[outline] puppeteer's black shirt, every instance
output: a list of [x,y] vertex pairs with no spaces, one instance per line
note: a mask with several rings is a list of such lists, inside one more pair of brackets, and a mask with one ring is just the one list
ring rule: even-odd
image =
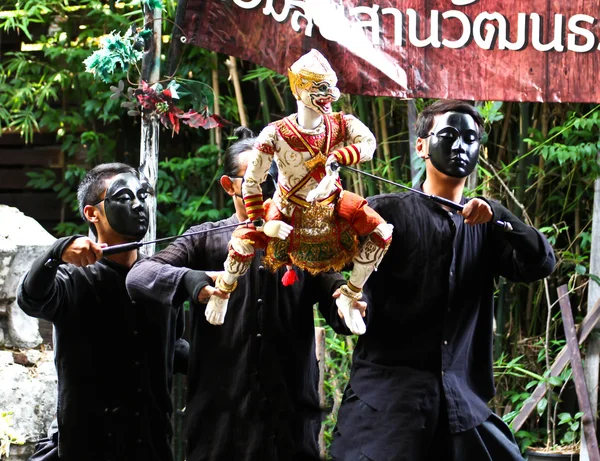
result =
[[[129,269],[105,258],[84,268],[68,265],[51,268],[43,264],[50,259],[59,260],[63,250],[74,238],[56,240],[47,253],[36,260],[18,290],[18,304],[27,314],[54,322],[55,361],[58,377],[58,404],[59,456],[68,461],[171,461],[173,457],[170,447],[172,406],[170,395],[176,340],[183,332],[183,319],[178,309],[168,309],[151,303],[137,304],[129,299],[125,286],[125,279]],[[186,369],[185,357],[174,366]],[[188,344],[181,340],[177,346],[180,350]]]
[[419,414],[428,401],[439,401],[439,392],[445,397],[450,433],[457,433],[471,429],[486,420],[491,413],[486,403],[494,396],[492,344],[494,280],[499,274],[510,280],[528,282],[543,278],[552,272],[555,262],[553,250],[541,233],[523,223],[498,203],[489,201],[496,219],[508,220],[514,227],[513,232],[504,232],[490,223],[473,227],[463,223],[463,217],[413,193],[379,195],[368,202],[386,221],[394,226],[393,241],[378,270],[370,278],[365,289],[369,303],[367,332],[359,338],[354,354],[350,381],[352,389],[361,400],[375,409],[387,413],[386,424],[392,425],[394,414],[414,414],[413,422],[417,424]]
[[[287,288],[281,284],[282,269],[274,274],[262,266],[260,251],[245,275],[239,278],[237,287],[230,297],[224,324],[219,326],[209,324],[205,317],[205,305],[194,302],[191,307],[190,328],[190,355],[186,414],[187,426],[187,461],[317,461],[319,457],[317,442],[321,418],[318,394],[318,367],[315,354],[313,305],[318,301],[321,312],[337,331],[350,333],[336,316],[337,309],[331,296],[337,287],[344,283],[341,275],[332,273],[312,278],[298,270],[299,281]],[[218,229],[238,222],[236,216],[214,223],[207,223],[190,228],[189,232],[212,230],[209,234],[181,238],[159,253],[136,264],[127,278],[127,287],[133,299],[161,301],[167,304],[176,305],[199,291],[186,286],[186,279],[197,270],[222,271],[233,229]]]

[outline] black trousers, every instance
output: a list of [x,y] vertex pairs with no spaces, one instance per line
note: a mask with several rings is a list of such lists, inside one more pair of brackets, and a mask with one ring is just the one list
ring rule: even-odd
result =
[[35,453],[30,457],[28,461],[59,461],[58,450],[58,434],[54,433],[51,437],[44,438],[38,441],[35,448]]
[[430,406],[419,414],[396,412],[392,414],[378,411],[359,399],[348,385],[338,416],[338,420],[331,449],[332,459],[336,461],[523,461],[520,451],[508,426],[497,416],[493,414],[480,425],[468,431],[450,435],[445,407],[444,401],[429,402]]

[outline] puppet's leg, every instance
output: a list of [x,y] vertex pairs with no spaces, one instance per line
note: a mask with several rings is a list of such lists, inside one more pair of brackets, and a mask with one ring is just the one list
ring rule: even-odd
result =
[[[232,237],[229,246],[228,256],[224,264],[224,275],[217,280],[216,287],[223,292],[231,293],[236,289],[238,278],[244,275],[248,270],[251,264],[255,251],[253,246],[249,240],[243,240],[236,237]],[[205,316],[208,322],[214,325],[223,325],[229,299],[225,299],[212,295],[205,310]]]
[[336,301],[338,308],[344,317],[344,320],[349,329],[355,334],[360,335],[367,330],[359,310],[353,307],[354,300],[359,299],[362,295],[362,289],[367,280],[372,273],[376,269],[383,258],[391,241],[393,226],[386,223],[380,223],[371,234],[369,234],[361,246],[358,254],[353,260],[353,266],[349,280],[347,284],[340,287],[341,295]]

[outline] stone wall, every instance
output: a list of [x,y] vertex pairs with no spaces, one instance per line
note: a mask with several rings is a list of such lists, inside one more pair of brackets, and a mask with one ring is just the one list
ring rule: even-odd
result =
[[12,446],[10,460],[17,461],[26,460],[32,452],[35,442],[46,434],[56,409],[56,374],[53,361],[53,353],[44,349],[39,331],[39,321],[23,313],[16,303],[16,291],[19,281],[29,268],[33,260],[48,248],[56,240],[33,219],[24,215],[16,208],[0,205],[0,412],[12,412],[13,430],[24,437],[27,442],[22,446]]

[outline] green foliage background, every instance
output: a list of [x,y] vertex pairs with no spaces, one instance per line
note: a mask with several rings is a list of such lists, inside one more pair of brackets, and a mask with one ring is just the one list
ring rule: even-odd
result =
[[[588,283],[597,283],[599,279],[589,274],[593,185],[599,171],[600,129],[600,106],[585,104],[513,103],[486,101],[475,103],[486,120],[485,144],[477,174],[468,180],[468,194],[497,198],[547,235],[556,250],[558,261],[556,272],[547,280],[549,296],[542,281],[528,286],[501,282],[498,286],[496,354],[498,393],[491,406],[510,422],[538,382],[545,382],[558,392],[538,405],[538,412],[517,435],[523,448],[533,443],[547,441],[547,417],[555,421],[556,442],[576,442],[579,417],[577,409],[567,397],[570,392],[570,368],[557,379],[547,377],[546,360],[551,360],[565,346],[559,313],[548,309],[556,300],[556,287],[568,281],[578,318],[584,314]],[[75,189],[86,169],[98,163],[115,160],[138,164],[140,120],[128,116],[107,85],[84,71],[83,61],[96,49],[101,35],[143,24],[140,1],[82,0],[73,5],[67,0],[11,0],[0,8],[0,30],[5,34],[21,34],[27,43],[38,45],[38,51],[17,51],[0,56],[0,133],[17,132],[30,144],[38,131],[54,133],[69,163],[59,178],[55,171],[30,172],[30,187],[54,190],[59,198],[75,211]],[[223,141],[217,145],[217,133],[183,127],[179,137],[163,130],[161,134],[161,157],[158,188],[158,236],[180,233],[192,224],[227,217],[233,210],[217,183],[222,153],[231,141],[231,130],[223,130]],[[423,164],[411,154],[411,143],[414,139],[410,116],[432,102],[425,100],[409,101],[346,95],[338,103],[336,109],[355,114],[373,130],[379,142],[378,153],[366,169],[387,178],[410,185],[422,177]],[[296,110],[284,76],[248,63],[241,63],[243,99],[251,127],[257,132],[268,123]],[[221,115],[237,124],[241,118],[224,56],[195,47],[186,46],[176,74],[211,86],[215,75],[219,82]],[[335,415],[348,375],[355,338],[338,337],[319,319],[315,321],[326,328],[325,387],[328,408],[335,410],[325,423],[325,441],[330,441]],[[347,187],[365,196],[391,191],[389,187],[354,177],[346,177]],[[56,236],[86,231],[78,219],[72,219],[58,224]],[[137,81],[137,73],[115,73],[113,81]],[[175,1],[165,1],[163,16],[174,19]],[[169,38],[172,26],[165,20],[162,32]],[[167,62],[169,44],[163,44],[163,65]],[[549,315],[550,331],[545,327]]]

